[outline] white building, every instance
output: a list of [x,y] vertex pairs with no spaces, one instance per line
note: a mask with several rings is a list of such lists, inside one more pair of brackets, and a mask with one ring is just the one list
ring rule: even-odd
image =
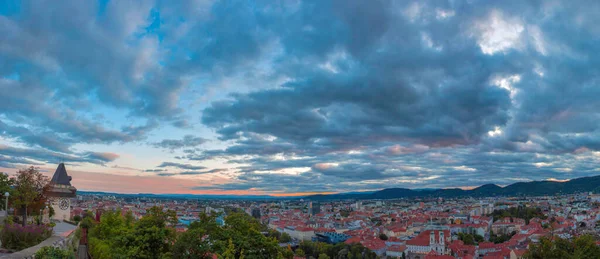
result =
[[425,230],[416,237],[406,242],[407,250],[412,253],[425,254],[434,251],[439,254],[447,254],[447,246],[451,241],[451,236],[449,230]]

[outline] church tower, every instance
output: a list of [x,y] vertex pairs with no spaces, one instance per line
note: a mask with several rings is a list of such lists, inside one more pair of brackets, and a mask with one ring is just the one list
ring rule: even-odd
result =
[[68,175],[65,167],[64,163],[60,163],[53,176],[49,184],[48,190],[46,194],[50,203],[54,210],[54,219],[61,220],[69,220],[70,216],[71,198],[76,197],[76,188],[70,184],[72,178]]
[[430,232],[430,246],[433,246],[435,243],[435,234],[434,232],[436,231],[432,230]]

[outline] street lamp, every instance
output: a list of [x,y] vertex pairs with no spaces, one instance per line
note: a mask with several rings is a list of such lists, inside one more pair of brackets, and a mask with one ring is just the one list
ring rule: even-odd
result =
[[6,216],[8,216],[8,199],[10,195],[9,192],[5,192],[5,194],[4,194],[6,198],[5,208],[6,212]]

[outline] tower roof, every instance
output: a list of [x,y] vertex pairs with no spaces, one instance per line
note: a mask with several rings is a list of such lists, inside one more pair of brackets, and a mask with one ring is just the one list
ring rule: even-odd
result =
[[68,175],[65,167],[64,163],[60,163],[55,172],[50,182],[54,184],[57,184],[71,186],[70,182],[72,178]]

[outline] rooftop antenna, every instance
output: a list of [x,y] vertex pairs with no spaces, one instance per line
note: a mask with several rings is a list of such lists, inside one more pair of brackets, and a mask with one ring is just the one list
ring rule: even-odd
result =
[[429,224],[430,222],[429,228],[432,229],[433,228],[432,219],[432,215],[428,215],[430,216],[430,220]]

